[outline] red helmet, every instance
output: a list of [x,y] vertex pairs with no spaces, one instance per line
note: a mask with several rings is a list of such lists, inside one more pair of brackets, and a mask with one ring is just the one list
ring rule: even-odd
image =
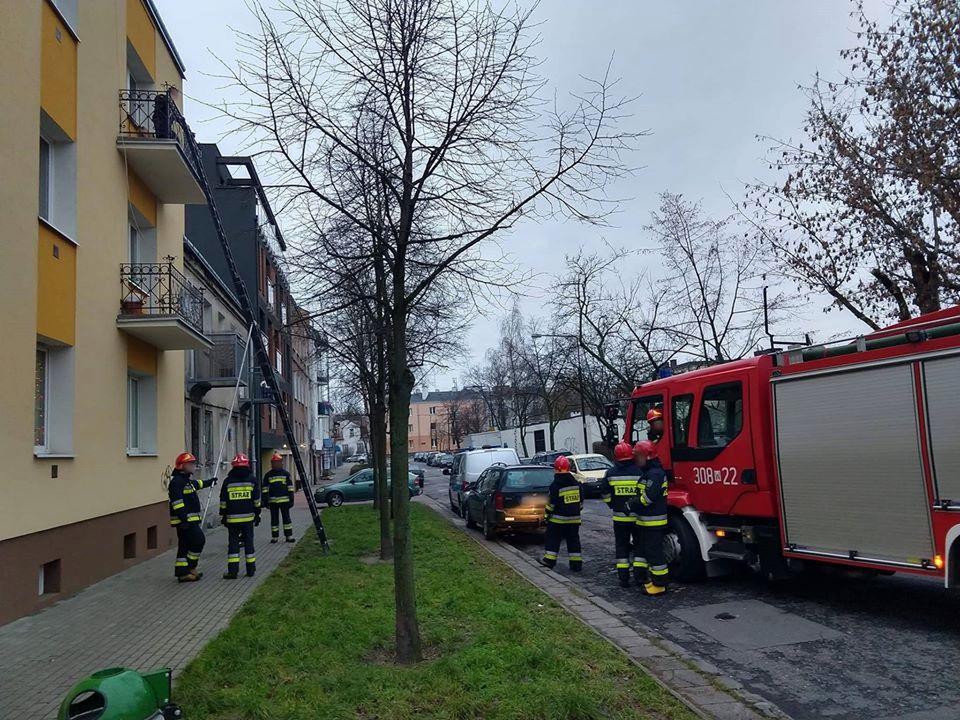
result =
[[640,440],[634,445],[633,452],[638,455],[641,455],[644,459],[648,459],[657,456],[657,447],[651,440]]
[[175,463],[175,469],[181,469],[185,464],[192,463],[196,463],[196,458],[190,452],[184,452],[179,454],[176,458]]
[[570,462],[567,456],[559,456],[555,461],[553,466],[555,471],[558,473],[565,473],[569,472],[570,468]]
[[231,463],[231,467],[249,467],[250,463],[249,459],[246,455],[242,453],[238,453],[233,459]]
[[283,456],[278,452],[274,452],[272,456],[271,457],[271,462],[278,462],[278,461],[282,462],[283,460]]
[[662,411],[658,408],[651,408],[646,415],[646,422],[650,423],[656,420],[662,420],[663,416]]
[[627,442],[624,441],[617,444],[614,449],[614,458],[618,461],[630,460],[633,456],[633,447]]

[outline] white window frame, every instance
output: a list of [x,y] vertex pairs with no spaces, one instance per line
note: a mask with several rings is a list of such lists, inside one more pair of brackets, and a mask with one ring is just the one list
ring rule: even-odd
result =
[[156,456],[157,428],[157,380],[155,376],[141,374],[127,371],[127,394],[126,416],[127,430],[127,455],[132,456]]
[[141,414],[140,408],[141,404],[141,396],[140,377],[128,375],[127,382],[127,449],[129,454],[140,454]]
[[[36,351],[44,353],[44,444],[34,446],[34,455],[38,457],[73,457],[74,372],[74,347],[45,342],[43,338],[37,337]],[[36,389],[35,391],[35,410],[36,408]],[[36,416],[34,420],[36,430]]]
[[[39,138],[40,151],[38,185],[38,216],[47,222],[51,222],[51,212],[54,206],[54,143],[41,134]],[[46,206],[42,203],[43,198],[46,202]],[[44,147],[46,156],[44,159]]]
[[37,397],[37,392],[35,386],[34,408],[34,452],[38,454],[44,454],[48,452],[49,431],[50,385],[49,360],[48,350],[44,347],[38,345],[36,349],[38,359],[42,354],[43,360],[43,406],[42,410],[43,422],[43,441],[40,445],[36,444],[36,435],[38,427],[36,415]]
[[279,344],[278,344],[275,350],[274,366],[276,371],[281,374],[283,374],[283,354]]

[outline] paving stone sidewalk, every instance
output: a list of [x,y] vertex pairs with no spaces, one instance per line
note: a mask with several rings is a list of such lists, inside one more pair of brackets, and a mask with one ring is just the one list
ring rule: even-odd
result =
[[[612,643],[700,717],[710,720],[761,720],[767,718],[789,720],[788,716],[766,700],[748,692],[736,681],[723,675],[718,668],[692,656],[679,646],[663,638],[652,630],[637,632],[623,621],[626,610],[586,591],[569,578],[541,566],[528,556],[506,543],[485,541],[477,533],[469,533],[471,538],[570,611],[595,632]],[[446,507],[430,497],[420,496],[417,500],[429,506],[451,522],[460,527]]]
[[[220,527],[207,531],[207,541],[199,568],[206,573],[200,582],[180,585],[173,580],[174,549],[110,577],[41,612],[0,627],[0,717],[21,720],[46,720],[55,718],[61,700],[72,685],[95,670],[116,665],[142,670],[171,666],[175,676],[227,623],[255,588],[277,567],[295,545],[282,542],[270,545],[269,515],[256,530],[257,575],[251,579],[221,580],[226,567],[226,531]],[[304,500],[299,498],[292,515],[297,539],[314,529]]]

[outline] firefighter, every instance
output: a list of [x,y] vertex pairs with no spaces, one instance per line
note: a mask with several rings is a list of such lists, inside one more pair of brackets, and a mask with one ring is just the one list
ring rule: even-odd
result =
[[631,504],[636,513],[644,555],[648,564],[649,580],[643,587],[644,594],[652,596],[662,595],[667,590],[668,572],[663,546],[665,530],[668,523],[668,510],[667,499],[668,483],[666,474],[658,458],[656,445],[648,440],[641,440],[634,447],[635,456],[641,472],[641,481],[638,486],[638,492]]
[[175,576],[180,583],[199,581],[203,574],[196,569],[205,543],[205,536],[201,527],[202,515],[198,490],[216,485],[216,478],[208,481],[192,477],[196,467],[196,459],[190,452],[183,452],[176,457],[174,470],[168,484],[168,491],[170,510],[170,525],[176,528],[178,544],[175,566]]
[[227,572],[223,575],[223,579],[237,579],[239,571],[241,540],[244,548],[246,576],[251,578],[256,572],[256,563],[254,539],[254,527],[259,525],[261,509],[261,495],[258,483],[250,468],[250,461],[244,453],[238,453],[231,462],[231,469],[223,482],[220,494],[220,509],[221,523],[226,526],[228,533],[228,549]]
[[648,424],[647,439],[656,444],[662,439],[664,432],[664,425],[662,408],[658,407],[653,407],[647,412],[646,419]]
[[640,533],[636,514],[629,508],[630,500],[636,497],[638,484],[640,480],[640,471],[634,460],[633,447],[627,442],[621,442],[614,447],[615,466],[607,471],[601,483],[601,496],[611,509],[613,514],[616,564],[617,573],[621,587],[629,587],[631,563],[639,585],[644,585],[646,580],[647,564],[640,546]]
[[570,472],[570,462],[566,456],[560,456],[554,463],[555,477],[549,488],[549,498],[545,509],[546,523],[545,554],[539,563],[552,569],[556,564],[561,542],[566,542],[570,571],[575,572],[582,571],[582,559],[579,529],[581,522],[580,515],[583,503],[579,484]]
[[290,514],[290,510],[294,503],[295,493],[294,481],[290,473],[283,468],[283,457],[276,451],[271,458],[271,470],[264,475],[262,491],[263,497],[269,505],[271,521],[271,544],[279,541],[280,518],[282,517],[285,540],[290,543],[295,542],[293,535],[293,526]]

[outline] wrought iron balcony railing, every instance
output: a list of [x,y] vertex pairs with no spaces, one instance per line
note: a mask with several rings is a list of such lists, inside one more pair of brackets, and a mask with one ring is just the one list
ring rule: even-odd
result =
[[[237,382],[244,355],[245,345],[244,339],[234,333],[219,333],[206,335],[213,344],[211,348],[194,351],[192,364],[188,369],[188,381],[192,383],[205,382],[213,386],[228,385],[232,386]],[[246,373],[249,368],[249,363],[244,366],[244,376],[239,378],[241,384],[247,385]]]
[[120,135],[130,137],[144,139],[175,140],[183,153],[184,157],[194,172],[198,172],[195,155],[191,146],[193,141],[192,132],[168,91],[156,90],[127,90],[119,91]]
[[129,318],[141,316],[172,317],[182,321],[198,333],[203,333],[203,290],[191,284],[187,279],[173,264],[169,263],[146,263],[121,265],[121,296],[120,317]]

